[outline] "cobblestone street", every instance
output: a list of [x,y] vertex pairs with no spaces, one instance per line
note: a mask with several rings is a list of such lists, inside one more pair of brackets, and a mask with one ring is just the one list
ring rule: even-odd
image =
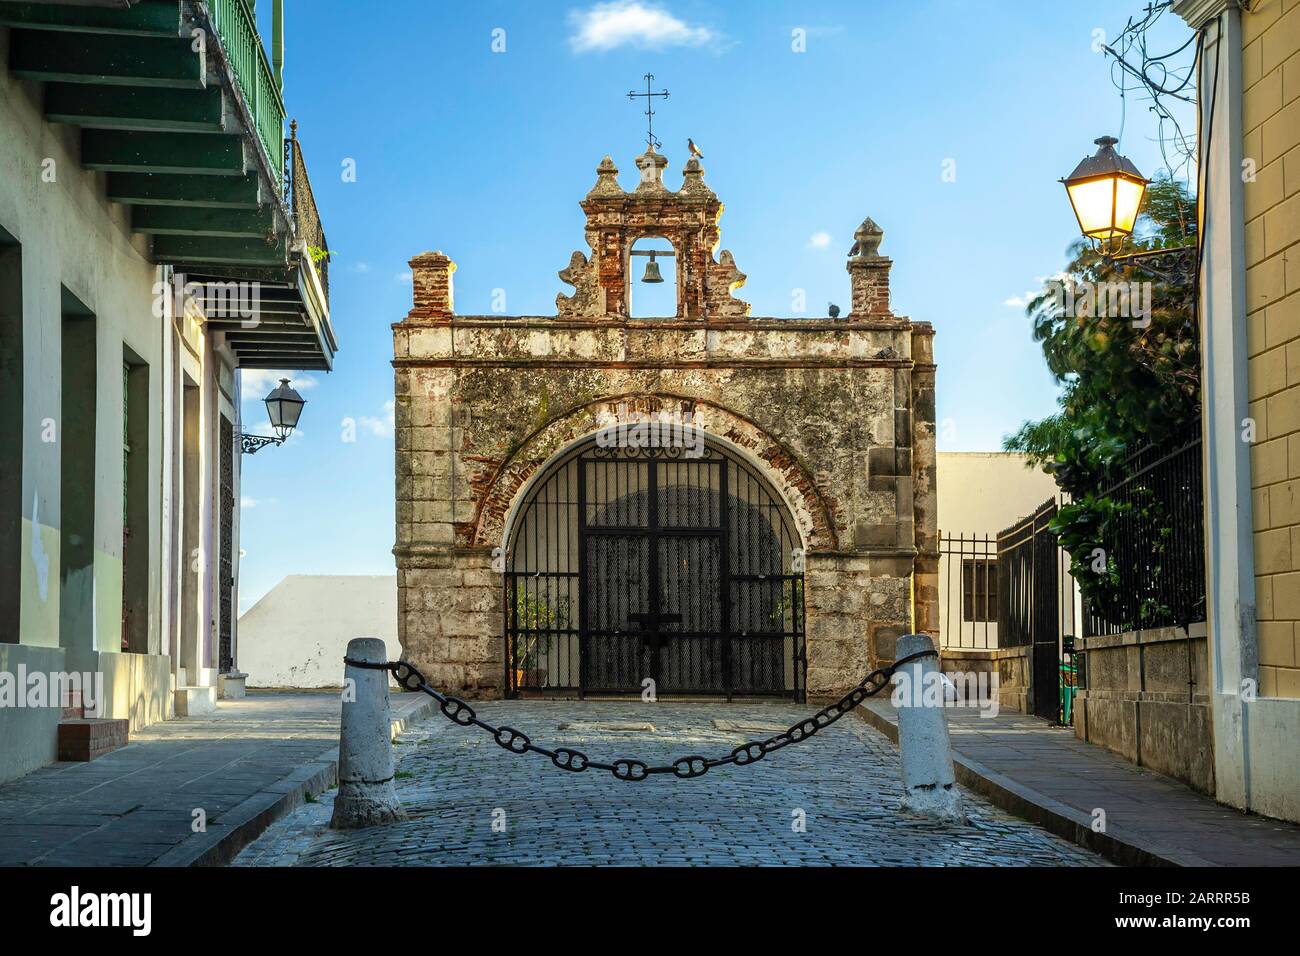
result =
[[[721,767],[694,781],[655,776],[642,783],[621,782],[595,770],[576,775],[554,769],[544,757],[506,754],[483,732],[458,728],[437,715],[421,722],[397,744],[399,793],[411,819],[403,824],[344,833],[327,830],[334,790],[321,795],[273,826],[234,860],[236,866],[475,865],[715,865],[1100,866],[1104,860],[967,794],[968,827],[941,825],[900,812],[901,786],[897,750],[884,736],[848,716],[809,741],[782,749],[750,767]],[[694,753],[724,753],[746,740],[769,736],[811,712],[806,706],[770,703],[532,702],[490,702],[477,707],[484,720],[518,727],[544,746],[575,746],[596,760],[634,755],[655,763]],[[804,833],[794,827],[799,818],[807,819]]]

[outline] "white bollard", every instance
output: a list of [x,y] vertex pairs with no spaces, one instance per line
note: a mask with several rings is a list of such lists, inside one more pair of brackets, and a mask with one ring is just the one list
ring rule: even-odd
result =
[[[950,741],[944,710],[944,698],[941,671],[937,657],[927,656],[902,665],[894,674],[895,687],[892,698],[898,716],[898,738],[901,756],[905,809],[949,822],[965,823],[966,819],[955,780]],[[896,644],[896,660],[913,654],[934,649],[932,639],[926,634],[911,634],[899,638]]]
[[[407,819],[396,795],[393,781],[395,770],[391,739],[391,721],[387,670],[363,668],[347,664],[345,668],[345,695],[342,703],[338,778],[339,786],[330,826],[337,829],[350,829],[388,823]],[[387,659],[385,643],[379,638],[356,638],[349,641],[346,654],[349,659],[382,664]]]

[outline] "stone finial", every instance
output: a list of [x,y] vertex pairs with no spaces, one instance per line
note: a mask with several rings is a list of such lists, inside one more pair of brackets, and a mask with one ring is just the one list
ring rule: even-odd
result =
[[637,192],[656,191],[667,191],[662,181],[663,172],[669,163],[666,157],[651,150],[647,151],[636,158],[636,164],[640,172],[640,181],[637,188]]
[[850,316],[859,317],[892,315],[890,304],[890,272],[892,260],[879,254],[879,248],[883,239],[883,229],[868,216],[854,233],[854,241],[846,266],[851,278],[851,299]]
[[883,239],[883,229],[868,216],[854,233],[855,242],[850,251],[850,256],[873,257],[879,255],[879,249]]
[[424,253],[410,260],[408,264],[412,272],[413,294],[412,316],[438,317],[451,316],[454,312],[453,287],[453,275],[457,267],[454,261],[439,251]]
[[683,167],[683,184],[679,191],[680,194],[695,196],[712,197],[716,198],[714,192],[703,182],[704,170],[698,158],[692,156]]
[[599,164],[597,168],[597,182],[589,192],[588,196],[615,195],[622,195],[623,191],[617,178],[619,172],[618,168],[610,156],[606,155]]

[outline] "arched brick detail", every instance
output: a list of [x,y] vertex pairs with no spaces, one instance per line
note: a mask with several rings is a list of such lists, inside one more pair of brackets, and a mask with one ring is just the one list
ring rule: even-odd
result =
[[745,415],[714,403],[672,394],[610,396],[578,407],[534,430],[480,487],[473,545],[496,548],[504,543],[507,521],[530,481],[560,452],[597,431],[597,419],[602,412],[647,414],[677,408],[694,412],[694,420],[708,436],[723,440],[743,452],[756,469],[783,498],[809,551],[832,551],[840,548],[829,508],[811,476],[791,451]]

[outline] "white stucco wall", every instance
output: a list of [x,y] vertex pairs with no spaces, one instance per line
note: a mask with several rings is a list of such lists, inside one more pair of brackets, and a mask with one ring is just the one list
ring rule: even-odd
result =
[[[10,30],[0,28],[0,227],[21,246],[21,352],[23,428],[22,446],[0,449],[0,469],[21,471],[20,549],[6,554],[3,573],[18,580],[18,633],[4,633],[0,670],[13,672],[19,665],[44,672],[103,672],[105,716],[130,719],[132,731],[172,714],[167,642],[161,612],[161,494],[164,466],[162,401],[165,358],[165,324],[153,315],[154,287],[162,272],[147,259],[147,240],[130,229],[130,211],[107,200],[102,175],[81,169],[79,130],[44,120],[41,86],[14,78],[8,63]],[[71,572],[77,583],[86,585],[89,626],[74,637],[61,633],[60,605],[67,596],[61,578],[62,473],[63,325],[64,288],[94,315],[95,431],[93,450],[80,464],[85,486],[94,488],[93,556],[86,567]],[[133,541],[133,558],[148,565],[147,653],[121,653],[123,574],[123,347],[148,366],[147,532]],[[57,709],[0,708],[0,781],[15,778],[56,758]]]
[[[942,542],[949,534],[995,538],[998,533],[1034,511],[1047,500],[1059,496],[1054,479],[1037,468],[1026,467],[1027,457],[1021,453],[993,452],[939,452],[936,467],[938,525],[941,538],[941,551],[949,547]],[[940,641],[943,646],[958,647],[957,633],[961,632],[960,646],[979,648],[998,646],[997,623],[963,621],[960,557],[941,554],[939,590]],[[1062,602],[1062,628],[1068,633],[1072,623],[1072,581],[1063,573]],[[1068,567],[1068,557],[1062,554],[1063,569]]]
[[[145,257],[145,238],[131,234],[128,210],[105,199],[102,176],[80,169],[78,130],[46,122],[41,111],[41,87],[15,79],[8,69],[9,30],[0,30],[0,168],[5,171],[0,189],[0,224],[22,247],[23,354],[25,427],[20,466],[17,449],[4,449],[6,466],[23,468],[22,519],[23,545],[20,643],[48,647],[60,647],[59,623],[61,494],[60,443],[45,436],[46,420],[59,424],[61,404],[63,287],[94,314],[96,350],[95,460],[85,462],[86,474],[94,476],[97,500],[108,504],[122,501],[122,349],[126,345],[149,365],[149,407],[159,407],[163,332],[151,313],[158,270]],[[121,631],[122,562],[121,507],[96,507],[94,522],[94,650],[117,650]],[[161,458],[161,416],[151,416],[149,439],[150,529],[158,529]],[[160,648],[157,580],[150,583],[149,649]],[[139,546],[156,548],[153,539]]]
[[341,685],[344,652],[349,639],[362,636],[383,638],[391,660],[402,653],[397,637],[397,588],[395,576],[294,575],[286,577],[239,618],[240,668],[248,674],[247,684],[251,687],[332,687]]
[[[219,332],[208,333],[199,306],[159,292],[175,275],[150,261],[149,239],[131,229],[131,208],[108,200],[105,175],[81,168],[79,128],[45,120],[42,85],[16,78],[9,69],[10,29],[0,28],[0,291],[0,319],[5,335],[0,353],[0,382],[5,400],[22,415],[17,430],[5,420],[4,435],[21,430],[21,440],[0,451],[0,484],[7,519],[18,521],[16,550],[5,534],[2,573],[12,584],[0,603],[0,669],[100,671],[104,674],[106,716],[130,719],[132,731],[174,714],[176,687],[216,684],[220,625],[220,415],[240,428],[235,358]],[[67,351],[94,361],[94,451],[78,455],[83,491],[94,491],[93,557],[63,575],[62,532],[72,499],[63,492],[63,450],[70,422],[61,420],[68,387],[90,381],[83,368],[68,376],[64,369],[64,310],[93,313],[93,351],[88,338]],[[140,477],[148,499],[148,527],[132,538],[126,564],[123,559],[123,363],[129,349],[131,364],[148,366],[148,389],[132,421],[148,421],[147,474]],[[0,708],[0,783],[54,760],[57,711]],[[147,567],[147,653],[120,652],[125,567]],[[192,490],[184,491],[185,381],[194,386]],[[233,510],[232,571],[237,581],[240,513]],[[232,447],[234,502],[239,500],[241,455]],[[11,315],[17,315],[22,336],[9,336]],[[188,590],[198,597],[183,607],[182,594]],[[10,393],[21,378],[21,402]],[[233,634],[238,668],[238,633]]]
[[1058,489],[1053,479],[1039,469],[1026,466],[1027,458],[1024,454],[1005,452],[939,452],[937,456],[937,514],[940,534],[963,532],[994,535],[1030,513],[1049,498],[1056,496]]

